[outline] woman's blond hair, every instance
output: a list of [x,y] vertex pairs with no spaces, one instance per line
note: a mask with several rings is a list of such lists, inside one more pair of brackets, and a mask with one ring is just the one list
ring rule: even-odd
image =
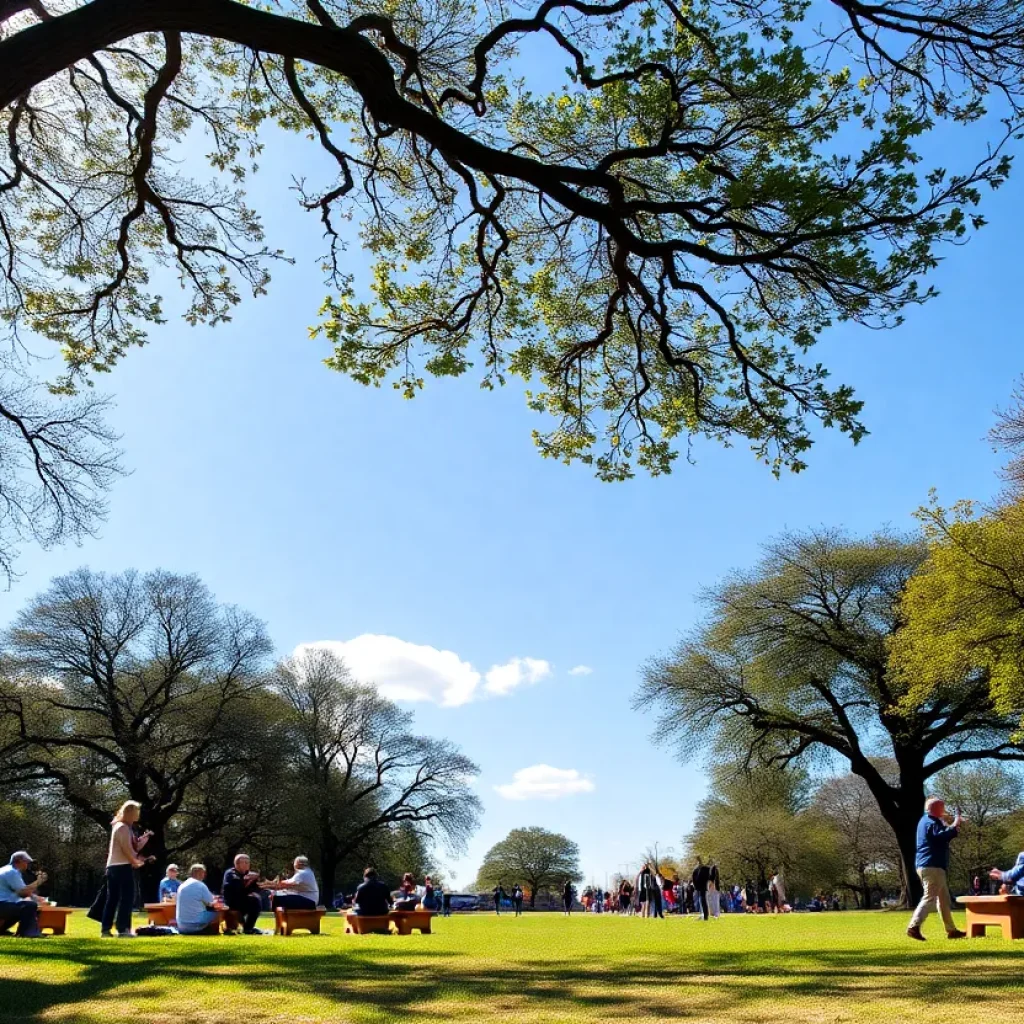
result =
[[113,819],[113,823],[123,822],[125,813],[130,808],[134,808],[138,812],[136,818],[141,812],[141,804],[136,801],[129,800],[122,804],[116,813]]

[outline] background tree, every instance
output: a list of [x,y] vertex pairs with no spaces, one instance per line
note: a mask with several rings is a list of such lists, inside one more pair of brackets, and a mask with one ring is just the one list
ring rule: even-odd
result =
[[18,615],[8,637],[9,656],[1,692],[9,742],[1,766],[9,782],[37,781],[58,787],[66,801],[105,830],[119,801],[130,797],[143,805],[142,825],[154,832],[147,851],[158,858],[144,873],[144,892],[154,891],[168,855],[194,847],[215,835],[228,808],[223,806],[215,818],[194,823],[181,815],[190,794],[204,777],[240,762],[239,744],[259,733],[249,716],[263,690],[262,667],[270,646],[262,623],[243,611],[219,605],[198,578],[161,572],[107,575],[83,569],[57,579]]
[[28,540],[47,548],[68,540],[75,541],[92,534],[105,517],[107,488],[121,470],[116,436],[103,421],[109,400],[89,394],[80,397],[56,399],[39,383],[32,380],[14,360],[0,356],[0,578],[10,583],[15,574],[14,564],[21,543]]
[[[514,373],[533,382],[529,403],[554,419],[537,441],[545,456],[593,461],[603,478],[625,477],[635,462],[657,473],[669,469],[679,434],[746,440],[772,467],[803,467],[812,419],[861,437],[860,403],[804,354],[836,319],[887,327],[933,293],[917,280],[936,265],[940,246],[984,222],[974,211],[983,190],[1004,180],[1022,81],[1022,18],[1017,4],[953,3],[877,7],[836,0],[815,10],[817,32],[803,23],[805,5],[713,0],[682,7],[668,0],[552,0],[511,10],[456,0],[413,0],[355,9],[340,0],[284,0],[271,8],[226,0],[1,0],[0,16],[0,319],[16,334],[28,329],[59,346],[69,366],[60,386],[70,390],[89,372],[106,370],[167,314],[150,278],[151,265],[168,266],[186,289],[185,320],[212,324],[227,318],[244,290],[263,293],[275,258],[242,190],[269,123],[314,139],[335,173],[321,182],[298,181],[299,202],[324,224],[328,295],[319,329],[334,349],[329,364],[368,385],[388,380],[410,397],[428,375],[460,375],[478,361],[487,387]],[[914,141],[937,125],[980,121],[987,103],[1009,118],[979,159],[950,171],[921,163]],[[337,223],[356,212],[363,243],[375,261],[368,285],[354,281]],[[209,137],[209,169],[190,161],[183,141],[202,131]],[[552,90],[555,60],[531,61],[534,45],[560,49],[568,70]]]
[[308,649],[300,656],[281,661],[274,675],[273,688],[287,706],[293,739],[289,747],[294,786],[303,815],[313,814],[315,837],[324,891],[333,893],[337,868],[344,858],[374,842],[375,833],[403,827],[440,841],[452,852],[459,851],[478,823],[481,803],[468,784],[480,768],[449,742],[411,734],[412,717],[371,687],[356,684],[343,660],[326,650]]
[[983,884],[987,886],[986,870],[1016,857],[1016,851],[1008,848],[1012,813],[1021,809],[1022,782],[1019,773],[999,764],[957,766],[944,771],[935,779],[935,791],[947,801],[948,806],[960,808],[968,821],[951,852],[950,872],[952,884],[967,891],[974,876],[979,875]]
[[902,610],[907,622],[893,642],[894,663],[909,682],[908,700],[932,700],[941,693],[947,678],[969,677],[1003,713],[1019,715],[1024,707],[1024,496],[1020,496],[986,510],[971,502],[959,502],[949,511],[934,503],[919,512],[928,544],[927,559],[908,584]]
[[537,894],[558,891],[568,881],[578,883],[583,877],[579,865],[579,852],[576,844],[563,835],[538,827],[513,829],[505,839],[494,845],[487,853],[479,870],[475,886],[476,890],[488,890],[502,883],[508,889],[517,882],[523,885],[529,895],[530,908],[535,907]]
[[[896,888],[905,893],[907,883],[899,850],[893,831],[881,814],[878,803],[863,778],[851,773],[824,780],[815,790],[812,805],[817,814],[831,822],[836,832],[836,849],[843,871],[834,881],[832,887],[853,891],[860,908],[872,908],[877,899]],[[879,766],[884,776],[893,777],[895,766],[885,763]]]
[[[919,896],[920,884],[913,869],[916,827],[930,779],[947,767],[986,760],[1024,760],[1024,749],[1013,740],[1019,715],[994,702],[987,678],[962,672],[959,665],[924,691],[890,663],[889,648],[901,624],[907,583],[929,556],[925,542],[884,535],[857,542],[833,530],[784,537],[767,547],[763,559],[751,572],[737,573],[703,596],[709,608],[709,619],[669,653],[646,665],[639,705],[661,707],[660,739],[674,742],[684,757],[703,749],[720,758],[783,766],[823,757],[842,764],[864,780],[897,838],[912,900]],[[878,769],[878,757],[889,759],[899,768],[894,780]]]
[[780,869],[786,882],[787,897],[813,893],[836,878],[839,855],[836,833],[825,817],[807,806],[807,779],[792,770],[762,769],[742,773],[720,768],[713,774],[712,793],[698,804],[692,831],[686,836],[689,861],[695,863],[697,857],[717,862],[724,886],[752,881],[760,890],[766,889],[771,876]]

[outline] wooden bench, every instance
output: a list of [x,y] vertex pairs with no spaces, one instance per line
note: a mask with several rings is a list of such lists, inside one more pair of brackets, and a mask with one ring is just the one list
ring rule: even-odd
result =
[[362,916],[350,912],[346,917],[346,934],[390,934],[390,927],[392,919],[391,915],[383,916]]
[[74,912],[71,908],[47,906],[39,906],[38,921],[41,930],[50,930],[53,935],[64,935],[66,931],[67,919]]
[[143,904],[148,916],[148,924],[151,926],[162,926],[164,927],[173,926],[175,922],[176,906],[174,903],[170,903],[160,902]]
[[431,934],[431,918],[434,912],[419,908],[412,911],[391,911],[389,917],[395,924],[398,935],[410,935],[414,929],[419,930],[421,934]]
[[319,935],[321,931],[321,921],[326,913],[326,908],[319,907],[315,909],[275,908],[275,935],[290,936],[297,929],[306,930],[311,934]]
[[957,902],[966,907],[967,931],[970,938],[983,937],[987,926],[1001,926],[1003,939],[1024,939],[1024,896],[1004,895],[993,896],[968,896],[958,897]]

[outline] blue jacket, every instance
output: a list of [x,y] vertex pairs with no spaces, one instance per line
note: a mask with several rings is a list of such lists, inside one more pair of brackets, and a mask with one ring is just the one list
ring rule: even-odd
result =
[[1010,885],[1012,894],[1024,896],[1024,852],[1021,852],[1018,856],[1017,860],[1013,868],[1007,871],[1001,872],[1001,878],[1003,883]]
[[958,829],[952,826],[947,826],[941,819],[926,814],[920,819],[917,829],[915,868],[938,868],[948,870],[950,841],[958,835]]

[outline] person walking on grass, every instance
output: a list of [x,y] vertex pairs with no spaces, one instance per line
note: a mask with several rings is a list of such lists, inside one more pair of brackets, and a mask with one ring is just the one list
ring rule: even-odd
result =
[[692,874],[692,880],[694,887],[694,900],[695,912],[700,920],[708,921],[709,909],[707,897],[708,886],[710,879],[710,870],[703,862],[702,857],[697,857],[697,865]]
[[574,891],[571,881],[567,880],[564,884],[562,898],[564,915],[570,917],[574,901]]
[[711,860],[708,867],[709,873],[708,889],[706,894],[709,905],[710,915],[713,919],[718,919],[720,915],[721,899],[719,870],[715,862]]
[[499,883],[492,892],[496,914],[500,916],[502,900],[507,897],[503,888],[503,883]]
[[965,938],[966,933],[956,928],[951,911],[951,899],[948,884],[949,845],[958,834],[963,819],[958,809],[951,824],[947,825],[944,817],[946,811],[944,801],[933,796],[925,802],[925,812],[918,825],[915,866],[923,887],[923,896],[914,913],[907,931],[908,937],[920,941],[926,941],[920,927],[935,906],[939,910],[949,939]]

